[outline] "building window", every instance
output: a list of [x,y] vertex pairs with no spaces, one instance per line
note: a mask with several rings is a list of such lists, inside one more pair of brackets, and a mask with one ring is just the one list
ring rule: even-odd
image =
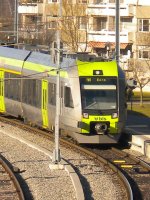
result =
[[47,28],[50,29],[56,29],[58,24],[57,22],[58,16],[54,15],[56,16],[51,15],[47,15],[46,18],[47,24]]
[[86,30],[87,28],[87,18],[85,17],[79,17],[79,29]]
[[47,28],[50,29],[56,29],[57,27],[57,22],[55,21],[51,21],[47,23]]
[[58,0],[48,0],[48,3],[58,3],[60,1]]
[[[109,22],[108,25],[108,30],[111,31],[115,31],[115,17],[111,16],[109,16],[108,21]],[[107,21],[105,19],[105,24],[102,25],[105,26],[106,26]],[[104,29],[105,29],[105,28],[104,27]]]
[[89,3],[88,2],[88,0],[78,0],[78,3],[85,4]]
[[150,30],[150,19],[139,19],[139,31],[144,32],[149,32]]
[[138,54],[140,59],[145,59],[149,60],[150,58],[150,50],[145,49],[141,49],[141,51],[140,49]]
[[95,4],[103,3],[104,0],[95,0],[94,3]]
[[98,18],[93,18],[93,31],[100,31],[104,29],[106,29],[106,25],[107,19],[106,17],[96,17]]
[[[100,3],[104,4],[111,3],[115,3],[116,0],[94,0],[94,4],[100,4]],[[120,3],[123,3],[124,1],[125,0],[120,0]]]
[[109,3],[115,3],[115,0],[109,0]]

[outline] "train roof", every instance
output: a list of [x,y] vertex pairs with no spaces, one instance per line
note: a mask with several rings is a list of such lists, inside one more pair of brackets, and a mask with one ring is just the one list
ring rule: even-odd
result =
[[[45,54],[38,52],[34,52],[26,50],[10,48],[11,47],[1,47],[0,45],[0,57],[5,57],[6,59],[9,58],[17,60],[31,62],[31,63],[43,65],[52,67],[56,68],[58,66],[52,60],[52,59],[51,55]],[[68,67],[76,65],[76,60],[71,58],[63,58],[63,60],[60,67],[63,68],[68,68]]]
[[0,57],[4,57],[9,58],[20,60],[24,60],[30,52],[31,51],[23,50],[23,51],[19,49],[10,48],[8,47],[4,47],[0,46]]
[[[52,56],[47,54],[20,49],[16,49],[8,47],[1,47],[0,45],[0,64],[5,64],[1,66],[3,66],[9,70],[14,71],[14,73],[22,74],[22,67],[26,73],[33,73],[30,71],[35,71],[40,73],[46,72],[54,76],[56,76],[57,72],[57,64],[53,62]],[[64,77],[68,77],[69,74],[78,74],[78,76],[91,76],[95,75],[104,76],[116,76],[123,77],[124,75],[120,68],[118,70],[118,67],[116,61],[106,61],[98,60],[97,61],[95,57],[91,57],[94,58],[89,60],[90,57],[87,56],[87,60],[86,61],[82,58],[85,58],[85,54],[80,60],[78,57],[78,60],[74,58],[63,57],[63,60],[60,65],[61,71],[61,76]],[[99,74],[93,74],[95,73],[101,73]]]

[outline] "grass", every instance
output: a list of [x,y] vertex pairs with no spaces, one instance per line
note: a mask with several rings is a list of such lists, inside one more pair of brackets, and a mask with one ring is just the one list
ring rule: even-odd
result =
[[[136,91],[133,90],[133,100],[140,100],[140,92]],[[146,101],[150,101],[150,92],[143,92],[143,100]]]
[[150,118],[150,104],[146,104],[144,103],[142,107],[138,104],[134,104],[133,102],[132,107],[132,111],[131,109],[131,105],[129,102],[128,107],[128,111],[133,112],[135,112],[136,116],[137,114],[140,115],[144,115]]

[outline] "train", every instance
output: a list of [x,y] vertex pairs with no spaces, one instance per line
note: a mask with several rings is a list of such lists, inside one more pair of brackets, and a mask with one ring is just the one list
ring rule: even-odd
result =
[[[115,60],[98,59],[97,57],[87,56],[88,55],[77,58],[72,58],[64,57],[59,68],[60,94],[59,98],[60,102],[59,109],[59,124],[60,134],[64,133],[77,142],[83,144],[99,144],[118,143],[124,131],[126,120],[126,82],[124,73]],[[56,109],[56,91],[58,71],[58,67],[51,55],[19,49],[15,49],[1,46],[0,49],[0,113],[6,114],[21,118],[26,122],[48,130],[55,131]]]

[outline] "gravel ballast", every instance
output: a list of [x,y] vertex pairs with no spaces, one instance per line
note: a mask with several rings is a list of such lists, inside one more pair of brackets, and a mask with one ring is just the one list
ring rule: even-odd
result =
[[[1,139],[0,147],[1,153],[5,158],[11,162],[13,166],[17,167],[21,170],[20,176],[26,182],[25,193],[27,200],[33,199],[38,200],[70,200],[77,199],[75,190],[70,177],[65,170],[53,170],[49,168],[49,164],[52,164],[50,157],[41,152],[36,149],[29,147],[27,143],[20,142],[20,140],[10,137],[10,135],[14,135],[19,138],[21,137],[42,147],[49,151],[53,152],[54,146],[54,142],[29,132],[6,124],[0,121],[0,141]],[[123,188],[118,185],[118,187],[114,184],[114,180],[113,172],[108,173],[103,166],[96,165],[94,161],[70,149],[60,146],[61,154],[63,158],[78,169],[78,171],[85,195],[85,199],[88,200],[94,199],[95,200],[121,200],[123,196],[121,195],[124,193]]]

